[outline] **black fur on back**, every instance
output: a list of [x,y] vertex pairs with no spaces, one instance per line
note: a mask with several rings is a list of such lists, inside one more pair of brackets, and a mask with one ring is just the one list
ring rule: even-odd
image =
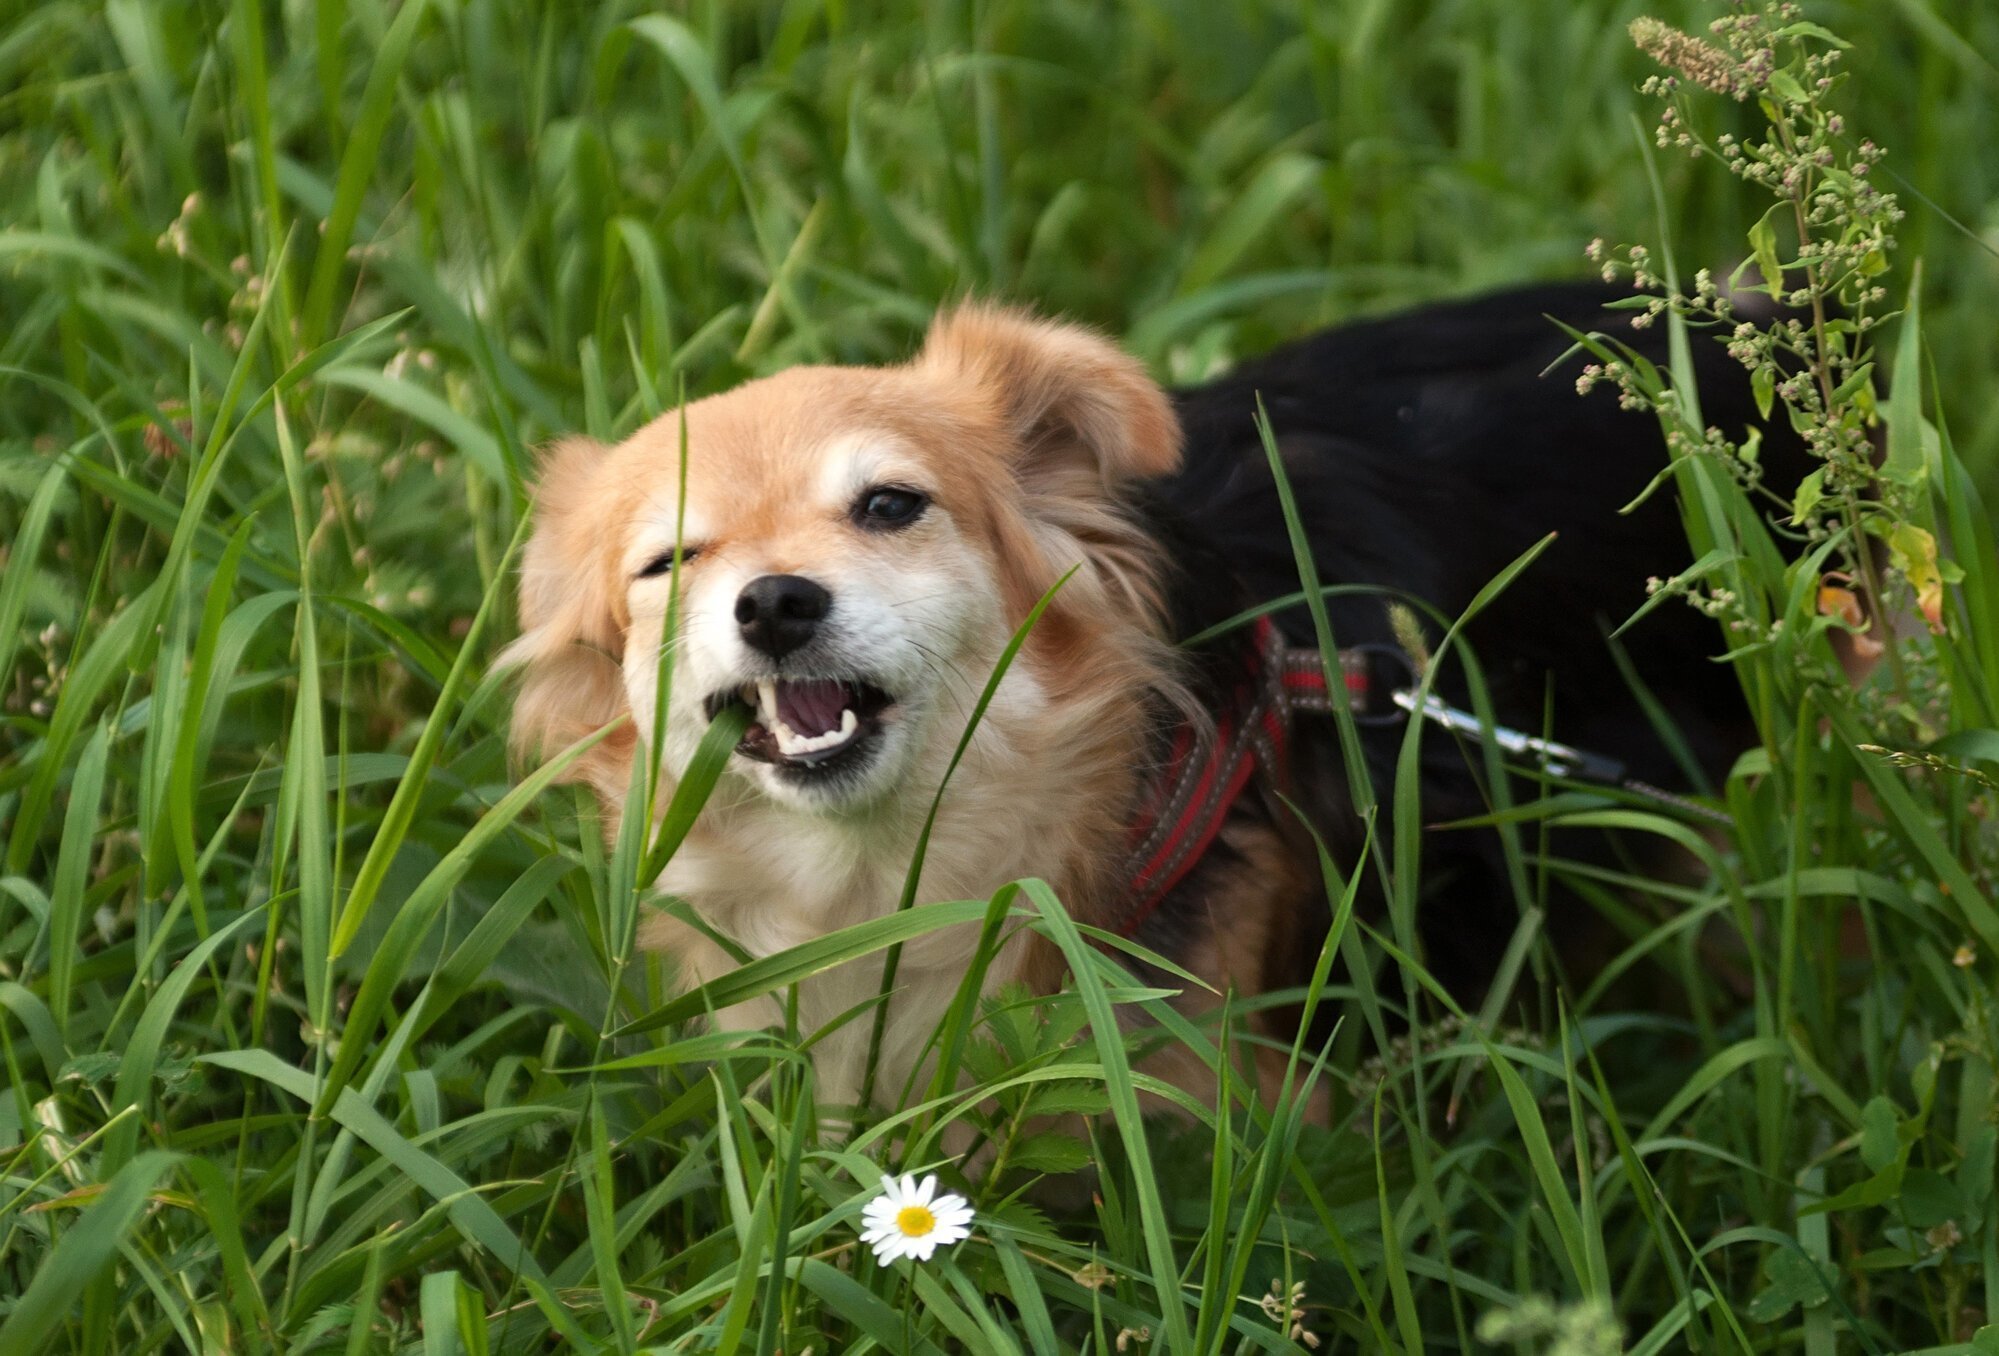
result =
[[[1691,560],[1670,484],[1631,513],[1620,513],[1668,463],[1656,417],[1623,409],[1608,383],[1581,397],[1574,386],[1585,359],[1549,316],[1585,332],[1604,331],[1665,366],[1666,326],[1633,329],[1630,311],[1604,308],[1629,291],[1582,283],[1524,288],[1341,326],[1285,346],[1174,398],[1188,438],[1184,470],[1149,486],[1141,508],[1179,567],[1169,587],[1181,638],[1300,587],[1274,481],[1253,418],[1259,393],[1268,412],[1323,582],[1398,588],[1455,618],[1506,565],[1550,532],[1556,541],[1467,631],[1503,722],[1539,732],[1551,695],[1556,738],[1620,758],[1637,778],[1671,788],[1687,782],[1620,673],[1604,636],[1645,602],[1647,577],[1673,575]],[[1657,608],[1620,639],[1635,669],[1672,717],[1708,777],[1719,778],[1754,735],[1716,623],[1676,601]],[[1425,842],[1425,882],[1444,882],[1423,904],[1431,966],[1447,979],[1475,986],[1514,922],[1495,844],[1488,834],[1431,834]],[[1296,733],[1298,793],[1343,856],[1359,848],[1331,721],[1306,718]],[[1712,339],[1696,333],[1693,347],[1706,420],[1736,439],[1758,419],[1745,371]],[[1425,740],[1425,822],[1480,813],[1485,799],[1452,740],[1435,731]],[[1338,643],[1392,640],[1386,612],[1376,598],[1343,598],[1328,603]],[[1809,464],[1789,428],[1769,427],[1762,454],[1769,484],[1786,494]],[[1368,762],[1386,812],[1401,724],[1364,731]],[[1313,644],[1309,615],[1295,607],[1278,620],[1295,644]],[[1449,701],[1464,701],[1462,670],[1445,665],[1439,687]],[[1227,640],[1205,666],[1226,666]]]

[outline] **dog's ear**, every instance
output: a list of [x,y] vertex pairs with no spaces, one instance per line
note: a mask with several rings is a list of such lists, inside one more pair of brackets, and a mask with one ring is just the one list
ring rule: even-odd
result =
[[502,653],[499,663],[522,670],[512,723],[512,741],[518,752],[551,753],[607,724],[625,711],[627,704],[621,671],[624,619],[617,564],[596,491],[607,449],[589,439],[569,438],[555,444],[543,458],[534,496],[534,529],[524,553],[518,595],[521,636]]
[[1180,465],[1182,431],[1169,400],[1139,362],[1103,336],[1077,325],[1041,320],[1021,311],[972,303],[943,314],[933,323],[917,365],[973,382],[997,407],[1020,450],[1017,472],[1030,487],[1041,476],[1065,480],[1079,470],[1093,471],[1107,491],[1130,479],[1167,475]]

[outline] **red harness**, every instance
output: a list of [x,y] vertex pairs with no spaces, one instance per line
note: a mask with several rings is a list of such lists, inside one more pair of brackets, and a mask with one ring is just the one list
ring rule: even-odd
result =
[[[1127,873],[1131,903],[1119,933],[1132,938],[1170,892],[1196,867],[1258,770],[1279,789],[1286,784],[1293,717],[1296,712],[1328,713],[1334,708],[1320,651],[1290,647],[1267,616],[1255,623],[1236,684],[1211,730],[1186,722],[1172,732],[1164,762],[1131,829]],[[1350,649],[1339,654],[1348,699],[1356,713],[1367,713],[1371,689],[1366,653]]]

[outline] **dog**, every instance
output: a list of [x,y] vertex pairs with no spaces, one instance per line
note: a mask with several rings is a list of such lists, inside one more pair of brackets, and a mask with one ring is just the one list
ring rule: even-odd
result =
[[[1305,981],[1330,921],[1317,843],[1351,866],[1363,834],[1308,611],[1295,603],[1191,647],[1181,644],[1301,588],[1278,490],[1254,416],[1260,396],[1322,581],[1407,594],[1454,618],[1502,568],[1551,532],[1554,542],[1467,630],[1501,721],[1539,731],[1552,696],[1554,734],[1664,786],[1684,780],[1604,640],[1687,555],[1669,493],[1622,513],[1666,463],[1656,421],[1545,370],[1571,347],[1553,321],[1610,334],[1663,361],[1664,336],[1633,328],[1610,288],[1563,284],[1519,290],[1332,329],[1264,356],[1211,383],[1171,394],[1108,338],[1082,327],[978,302],[943,312],[910,362],[880,368],[801,366],[686,405],[609,448],[575,438],[554,445],[540,471],[520,580],[515,741],[548,752],[617,724],[575,767],[618,821],[640,758],[656,745],[667,791],[686,771],[711,720],[735,703],[754,713],[698,821],[656,884],[753,957],[895,910],[919,836],[982,689],[1036,603],[1049,599],[964,748],[927,844],[920,899],[980,898],[1023,876],[1044,878],[1077,920],[1132,939],[1225,992],[1264,994]],[[1712,622],[1672,606],[1651,612],[1621,643],[1696,758],[1715,773],[1751,736]],[[1426,835],[1425,959],[1448,984],[1475,986],[1513,922],[1502,859],[1490,834]],[[1387,703],[1399,638],[1380,595],[1339,594],[1327,603],[1335,636],[1362,660],[1333,678],[1370,714],[1360,731],[1365,774],[1386,800],[1404,727]],[[878,1086],[903,1087],[964,977],[969,937],[949,929],[913,940],[901,956]],[[1488,808],[1474,758],[1449,737],[1425,740],[1421,808],[1427,824]],[[798,993],[803,1030],[827,1024],[875,995],[883,969],[877,955],[812,978]],[[814,1047],[821,1102],[861,1099],[870,1023],[849,1020]],[[1710,422],[1734,428],[1756,421],[1747,380],[1715,344],[1697,353]],[[704,931],[668,918],[652,935],[691,986],[736,965]],[[1054,948],[1025,931],[1006,944],[987,980],[1048,991],[1063,979]],[[1446,663],[1435,678],[1445,700],[1465,702],[1466,670]],[[766,1025],[775,1007],[720,1013],[722,1026]],[[1775,467],[1796,453],[1774,430],[1764,456]],[[663,645],[673,648],[670,694],[656,691]]]

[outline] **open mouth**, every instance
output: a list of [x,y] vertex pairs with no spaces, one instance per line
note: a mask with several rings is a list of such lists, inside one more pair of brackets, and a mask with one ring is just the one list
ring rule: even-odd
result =
[[711,720],[732,702],[750,706],[754,719],[737,744],[736,752],[745,758],[803,772],[823,772],[848,764],[881,729],[881,715],[896,703],[888,692],[858,679],[810,678],[763,679],[711,695],[705,704]]

